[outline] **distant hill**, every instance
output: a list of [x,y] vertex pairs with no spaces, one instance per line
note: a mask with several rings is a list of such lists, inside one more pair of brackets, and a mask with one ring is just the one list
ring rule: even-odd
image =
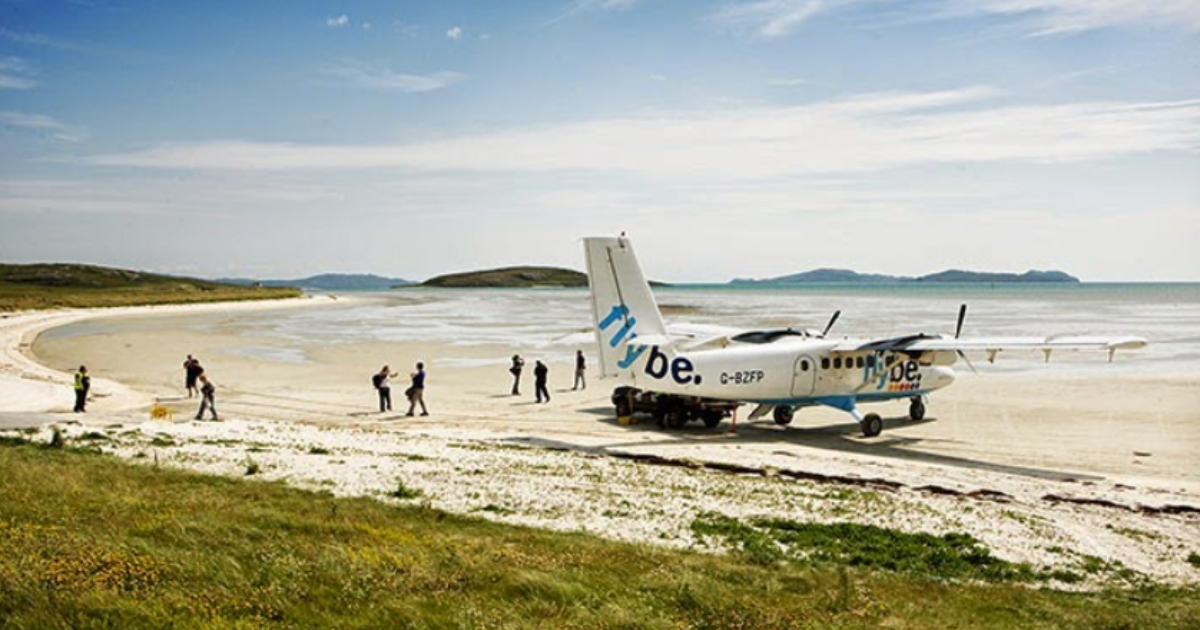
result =
[[1043,271],[1031,270],[1021,274],[951,270],[916,277],[875,274],[862,274],[851,270],[823,268],[805,272],[767,279],[734,279],[730,284],[779,284],[834,283],[894,284],[903,283],[1078,283],[1080,279],[1060,271]]
[[370,274],[321,274],[305,278],[290,280],[259,280],[239,278],[223,279],[218,281],[244,285],[274,287],[297,287],[303,289],[331,291],[385,290],[398,286],[412,284],[409,280],[398,278],[391,278]]
[[161,275],[122,269],[80,264],[32,264],[28,265],[0,264],[0,311],[64,307],[116,306],[239,300],[249,300],[297,297],[301,294],[296,289],[250,287],[197,279]]
[[441,275],[425,281],[420,286],[447,288],[514,288],[537,287],[587,287],[587,274],[565,268],[528,266],[519,266],[487,270]]

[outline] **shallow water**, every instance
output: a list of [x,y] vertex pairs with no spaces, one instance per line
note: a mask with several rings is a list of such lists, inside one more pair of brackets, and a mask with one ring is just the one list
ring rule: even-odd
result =
[[[1147,350],[1119,355],[1123,371],[1200,374],[1200,284],[1085,284],[1079,285],[952,285],[755,287],[693,286],[662,288],[655,291],[668,323],[712,324],[748,328],[796,327],[821,329],[835,310],[843,311],[830,336],[884,337],[915,332],[953,334],[959,304],[969,304],[963,336],[1043,336],[1067,334],[1141,335],[1152,342]],[[474,347],[499,361],[513,351],[567,352],[594,343],[586,289],[496,289],[456,290],[416,288],[390,292],[359,294],[362,299],[313,308],[228,315],[167,317],[143,316],[81,323],[47,332],[47,338],[114,333],[124,330],[210,329],[236,327],[248,341],[240,353],[267,361],[304,362],[310,346],[373,341],[429,342]],[[1092,370],[1106,364],[1105,352],[1061,353],[1053,358],[1065,371]],[[987,371],[1021,371],[1042,363],[1041,353],[1005,356],[994,366],[979,365]]]

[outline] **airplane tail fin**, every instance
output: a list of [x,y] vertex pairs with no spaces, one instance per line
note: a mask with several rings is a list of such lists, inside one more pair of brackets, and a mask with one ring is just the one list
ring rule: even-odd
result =
[[665,337],[666,331],[660,311],[631,244],[627,238],[592,237],[584,239],[593,316],[593,324],[597,339],[601,361],[601,377],[619,376],[629,372],[647,346],[639,344],[630,345],[628,341],[639,336]]

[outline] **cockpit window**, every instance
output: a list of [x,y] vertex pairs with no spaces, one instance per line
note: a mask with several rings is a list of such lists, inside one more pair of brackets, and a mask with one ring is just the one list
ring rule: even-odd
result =
[[742,333],[731,338],[736,342],[758,344],[772,343],[782,338],[793,337],[799,337],[803,338],[808,336],[805,332],[792,329],[778,329],[780,330],[756,331]]

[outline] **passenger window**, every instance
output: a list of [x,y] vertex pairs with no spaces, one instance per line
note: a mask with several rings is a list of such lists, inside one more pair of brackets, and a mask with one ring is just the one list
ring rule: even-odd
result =
[[841,369],[842,365],[842,361],[841,357],[838,357],[834,359],[833,365],[834,369]]
[[830,368],[830,362],[829,358],[822,358],[821,363],[821,368],[827,370]]
[[872,356],[867,357],[867,367],[871,368],[875,367],[875,355],[870,355]]
[[856,358],[855,362],[857,368],[863,368],[864,366],[864,358],[860,356]]

